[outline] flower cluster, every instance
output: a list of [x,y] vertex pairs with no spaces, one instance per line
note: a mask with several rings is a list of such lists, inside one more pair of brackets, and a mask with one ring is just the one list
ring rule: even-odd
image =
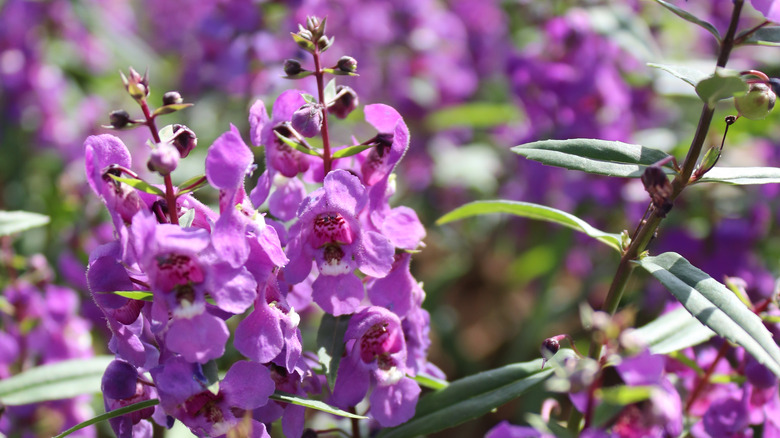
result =
[[[148,165],[165,179],[164,187],[145,183],[132,169],[132,156],[119,138],[107,134],[89,137],[85,142],[87,182],[107,207],[114,223],[116,239],[90,254],[88,284],[113,333],[109,347],[116,357],[103,380],[107,410],[158,397],[161,405],[115,419],[112,425],[120,437],[151,435],[150,418],[166,426],[175,418],[199,436],[222,436],[233,430],[251,430],[251,436],[267,436],[266,427],[281,416],[285,436],[302,436],[304,428],[303,408],[269,400],[275,389],[301,396],[318,395],[323,386],[315,374],[319,366],[303,354],[300,313],[314,302],[324,313],[350,319],[342,341],[346,350],[333,388],[326,388],[327,402],[351,410],[370,393],[368,413],[382,426],[394,426],[412,417],[421,387],[412,379],[418,372],[439,373],[427,360],[429,315],[421,306],[425,293],[410,272],[411,253],[421,247],[425,232],[413,209],[389,206],[394,190],[394,169],[409,147],[409,130],[398,112],[386,105],[366,105],[364,115],[376,133],[358,145],[331,146],[328,134],[328,112],[342,118],[357,106],[357,95],[345,88],[327,98],[322,87],[324,75],[354,75],[357,63],[345,56],[334,68],[322,68],[319,55],[333,43],[325,34],[325,21],[310,17],[293,39],[314,57],[314,71],[287,71],[290,78],[314,75],[318,80],[320,100],[298,90],[287,90],[276,99],[270,117],[260,99],[250,108],[251,143],[265,148],[265,169],[251,193],[245,191],[245,179],[255,169],[254,154],[235,126],[220,136],[207,150],[204,179],[174,188],[170,175],[196,142],[182,142],[181,135],[194,138],[192,131],[179,125],[161,136],[155,125],[156,116],[167,112],[148,108],[148,78],[133,71],[124,79],[126,89],[140,105],[147,119],[128,123],[151,128],[155,143]],[[229,351],[230,326],[234,328],[232,347],[247,359],[233,363],[215,391],[214,363]],[[210,209],[191,194],[206,182],[219,192],[219,209]],[[116,291],[149,293],[151,302],[125,297]],[[322,133],[322,149],[309,145],[306,139]],[[180,101],[162,106],[172,111],[185,107]],[[322,184],[308,194],[306,187]]]

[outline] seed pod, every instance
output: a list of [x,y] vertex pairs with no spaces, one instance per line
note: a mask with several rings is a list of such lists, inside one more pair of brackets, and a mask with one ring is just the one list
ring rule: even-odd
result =
[[770,86],[764,83],[751,83],[747,93],[741,96],[735,98],[735,106],[741,117],[753,120],[761,120],[765,118],[774,107],[776,99],[775,93]]

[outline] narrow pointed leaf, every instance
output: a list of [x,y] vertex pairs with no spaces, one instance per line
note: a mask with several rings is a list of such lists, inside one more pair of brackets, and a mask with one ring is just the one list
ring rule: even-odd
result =
[[333,158],[342,158],[352,156],[372,147],[376,145],[372,144],[362,144],[360,145],[356,145],[347,147],[339,150],[333,153]]
[[773,46],[780,46],[780,26],[767,26],[759,29],[752,34],[742,44]]
[[669,252],[653,257],[646,257],[636,262],[660,281],[683,305],[696,318],[719,335],[736,344],[740,345],[758,361],[780,377],[780,347],[775,343],[771,334],[762,323],[761,319],[749,309],[730,291],[723,285],[692,265],[679,254]]
[[442,380],[432,376],[423,373],[419,373],[413,378],[420,386],[435,390],[440,390],[445,388],[450,385],[446,380]]
[[153,293],[149,291],[114,291],[112,292],[107,292],[117,295],[134,300],[153,301]]
[[280,134],[276,131],[273,131],[276,136],[283,142],[292,148],[306,154],[320,157],[320,154],[316,151],[309,149],[302,145]]
[[48,216],[32,212],[22,211],[0,211],[0,236],[5,236],[48,224],[50,220]]
[[165,196],[165,193],[160,189],[151,185],[144,181],[139,179],[131,178],[120,177],[109,173],[108,175],[115,180],[129,185],[134,188],[140,191],[151,194],[157,195],[163,197]]
[[72,433],[89,426],[123,415],[157,405],[160,401],[157,399],[153,399],[151,400],[147,400],[130,405],[114,410],[110,411],[78,424],[56,436],[53,438],[64,438]]
[[647,63],[649,67],[657,68],[665,71],[682,80],[695,87],[699,82],[707,78],[708,74],[703,73],[698,70],[688,67],[683,66],[663,65],[663,64]]
[[335,79],[331,79],[326,85],[323,91],[323,95],[324,103],[332,102],[336,97],[336,84]]
[[747,185],[770,184],[780,183],[780,168],[772,167],[715,167],[704,175],[701,179],[695,182],[714,182],[725,183],[735,185]]
[[685,20],[700,26],[709,31],[720,43],[721,37],[717,29],[711,24],[676,6],[663,0],[655,0],[655,1],[681,18]]
[[583,220],[569,213],[542,205],[524,202],[500,200],[493,201],[477,201],[463,205],[437,220],[437,226],[450,222],[474,216],[492,213],[508,213],[518,216],[559,224],[583,233],[608,245],[617,251],[621,251],[621,238],[619,234],[608,233],[595,228]]
[[[527,158],[547,165],[609,176],[628,177],[641,177],[645,168],[669,157],[665,152],[655,149],[637,145],[619,142],[594,139],[571,139],[569,140],[548,140],[529,143],[513,147],[514,152]],[[672,169],[664,167],[666,173],[673,173]]]
[[172,104],[166,105],[159,107],[154,111],[153,116],[154,117],[161,115],[164,115],[173,113],[192,106],[194,105],[191,103],[182,103],[180,104]]
[[[446,388],[429,394],[421,398],[417,406],[415,415],[412,419],[400,426],[384,430],[378,434],[377,438],[389,438],[412,437],[429,434],[450,428],[483,415],[500,406],[519,397],[545,380],[552,374],[552,367],[541,369],[542,359],[529,362],[513,364],[492,370],[483,372],[452,382]],[[569,350],[562,350],[555,356],[562,357],[574,354]]]
[[363,416],[351,413],[329,405],[323,402],[315,400],[311,400],[296,396],[292,394],[277,391],[270,396],[271,399],[282,402],[290,403],[336,415],[348,418],[363,419],[367,419],[368,417]]
[[652,354],[666,354],[703,343],[716,335],[713,331],[703,325],[687,311],[683,306],[659,317],[646,325],[635,330],[631,333],[647,344]]
[[100,392],[101,380],[104,372],[109,363],[114,360],[114,356],[98,356],[94,358],[69,360],[41,366],[29,369],[19,374],[0,381],[0,403],[7,405],[21,405],[51,400],[71,398],[79,395],[96,393]]
[[321,363],[325,369],[328,383],[332,389],[334,386],[340,361],[345,349],[344,338],[350,318],[349,316],[341,316],[335,317],[326,313],[322,318],[318,331],[317,336],[318,355]]

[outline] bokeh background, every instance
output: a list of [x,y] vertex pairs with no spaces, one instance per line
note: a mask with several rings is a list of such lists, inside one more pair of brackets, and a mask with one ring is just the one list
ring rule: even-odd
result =
[[[11,272],[34,273],[42,289],[67,286],[79,295],[71,307],[91,336],[95,352],[105,352],[105,329],[87,291],[84,272],[89,250],[111,238],[112,228],[101,205],[84,182],[83,142],[87,135],[104,132],[110,110],[125,109],[137,116],[132,99],[124,92],[118,71],[130,67],[149,72],[153,99],[158,105],[164,91],[177,90],[195,107],[166,117],[165,123],[184,123],[197,133],[200,144],[177,172],[183,180],[203,172],[203,157],[212,140],[235,123],[248,141],[248,107],[258,98],[270,105],[279,92],[292,87],[313,91],[313,81],[283,80],[282,63],[290,57],[310,62],[289,37],[307,15],[327,16],[327,30],[337,41],[324,57],[328,66],[345,54],[357,59],[360,76],[339,81],[355,89],[362,104],[385,103],[397,108],[412,132],[412,146],[398,169],[398,191],[393,203],[414,207],[427,229],[426,248],[414,258],[412,269],[427,293],[425,307],[432,314],[432,360],[452,379],[513,362],[536,358],[544,338],[563,333],[582,335],[578,304],[601,305],[617,263],[617,255],[596,242],[560,227],[502,216],[490,216],[437,227],[435,219],[468,201],[499,198],[541,203],[570,212],[609,232],[633,231],[649,200],[640,182],[567,172],[530,162],[510,152],[511,146],[535,140],[583,137],[625,141],[662,149],[683,158],[694,131],[701,104],[690,86],[646,63],[675,64],[712,71],[716,47],[711,34],[676,17],[653,1],[413,0],[267,0],[0,0],[0,210],[28,210],[50,215],[51,225],[2,240],[0,288],[11,282]],[[753,297],[771,295],[780,267],[779,203],[777,186],[732,187],[696,186],[678,201],[651,248],[652,252],[675,250],[717,279],[732,275],[744,278]],[[730,129],[720,165],[780,165],[780,132],[776,112],[763,121],[741,120]],[[670,296],[642,274],[630,282],[624,304],[636,311],[636,324],[645,323],[662,311]],[[439,436],[477,437],[503,418],[522,424],[524,411],[538,412],[542,397],[534,394]],[[774,47],[737,48],[729,66],[780,75],[780,52]],[[672,2],[712,22],[723,34],[732,8],[729,1],[690,0]],[[137,169],[146,161],[145,132],[119,132],[134,154]],[[349,144],[351,131],[363,125],[361,114],[354,114],[335,128],[334,141]],[[723,117],[735,111],[728,100],[719,107],[708,144],[720,144],[724,128]],[[18,354],[0,354],[2,378],[41,359],[21,361]],[[760,15],[746,5],[742,29],[762,23]],[[18,322],[0,305],[4,331]],[[214,203],[217,193],[204,191],[199,194]]]

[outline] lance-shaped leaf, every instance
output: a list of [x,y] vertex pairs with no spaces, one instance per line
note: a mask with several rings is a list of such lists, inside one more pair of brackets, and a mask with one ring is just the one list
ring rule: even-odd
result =
[[319,359],[325,370],[328,383],[332,389],[335,383],[340,361],[345,350],[344,337],[351,316],[341,316],[335,317],[326,313],[321,320],[317,335],[317,342]]
[[4,236],[27,230],[33,228],[43,226],[49,223],[50,219],[48,216],[36,213],[24,211],[0,211],[0,236]]
[[780,46],[780,26],[767,26],[759,29],[754,32],[746,39],[741,43],[744,44],[774,46]]
[[181,103],[179,104],[172,104],[166,105],[159,107],[154,111],[153,116],[154,117],[161,115],[164,115],[173,113],[192,106],[194,105],[191,103]]
[[[552,373],[552,368],[541,369],[542,359],[529,362],[513,364],[492,370],[479,373],[450,383],[446,388],[429,394],[421,398],[417,406],[415,416],[407,422],[397,427],[384,430],[378,434],[377,438],[389,438],[412,437],[429,434],[452,427],[483,415],[500,406],[523,395],[527,391],[547,379]],[[561,350],[556,355],[557,360],[574,355],[570,350]]]
[[703,325],[684,308],[680,307],[659,317],[646,325],[635,330],[632,334],[647,344],[652,354],[666,354],[703,343],[716,335],[713,331]]
[[111,178],[115,180],[129,185],[137,190],[147,193],[163,197],[165,196],[165,193],[160,189],[151,185],[144,181],[139,179],[131,178],[127,178],[114,175],[115,174],[107,173]]
[[321,156],[317,151],[310,149],[299,143],[282,135],[278,132],[274,130],[273,132],[276,136],[278,138],[287,145],[296,150],[305,154],[316,156],[320,157]]
[[700,71],[693,68],[683,66],[663,65],[664,64],[647,63],[649,67],[657,68],[665,71],[682,80],[695,87],[699,82],[707,78],[708,75]]
[[63,438],[79,430],[106,420],[137,411],[160,404],[158,399],[153,399],[151,400],[147,400],[130,405],[104,413],[93,418],[78,424],[56,436],[53,438]]
[[735,185],[746,185],[769,184],[780,183],[780,168],[772,167],[714,167],[705,174],[701,179],[695,182],[717,182]]
[[679,254],[669,252],[653,257],[646,257],[636,262],[655,277],[676,297],[689,312],[705,325],[724,338],[745,348],[754,358],[780,377],[780,347],[775,343],[771,334],[763,324],[760,318],[749,309],[730,291],[722,284],[691,264]]
[[583,220],[569,213],[549,207],[537,204],[524,202],[500,200],[493,201],[477,201],[463,205],[437,220],[438,225],[474,216],[492,213],[508,213],[518,216],[559,224],[584,233],[608,245],[617,251],[621,252],[621,238],[619,234],[608,233],[595,228]]
[[125,298],[136,300],[140,300],[152,302],[153,300],[153,293],[149,291],[115,291],[111,292],[97,292],[100,293],[109,293],[124,297]]
[[721,37],[717,29],[711,24],[676,6],[663,0],[655,0],[655,1],[681,18],[685,20],[700,26],[709,31],[720,43]]
[[109,363],[114,360],[114,356],[99,356],[91,358],[70,360],[44,365],[29,369],[19,374],[0,381],[0,403],[7,405],[21,405],[51,400],[71,398],[79,395],[96,393],[100,392],[102,376]]
[[698,95],[710,108],[714,107],[717,101],[730,98],[737,94],[748,92],[748,85],[740,78],[740,73],[736,71],[719,68],[716,73],[701,81],[696,86],[696,91]]
[[333,153],[332,158],[336,159],[337,158],[342,158],[352,156],[357,154],[365,150],[375,146],[375,144],[358,144],[360,145],[355,145],[344,148],[337,151]]
[[363,416],[351,413],[329,405],[320,401],[307,399],[287,393],[276,391],[270,397],[271,399],[282,402],[290,403],[305,407],[348,418],[363,419],[367,419],[368,417]]
[[[659,150],[638,145],[619,142],[594,139],[571,139],[569,140],[548,140],[529,143],[512,147],[513,151],[529,159],[548,165],[597,174],[622,177],[641,177],[645,168],[669,157],[667,153]],[[669,168],[663,168],[670,174],[674,171]]]

